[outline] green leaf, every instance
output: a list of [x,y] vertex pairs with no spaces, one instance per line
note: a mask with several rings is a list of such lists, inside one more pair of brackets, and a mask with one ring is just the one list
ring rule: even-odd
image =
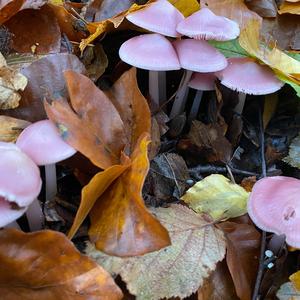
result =
[[218,41],[209,41],[209,45],[210,44],[220,51],[226,58],[235,57],[249,57],[249,55],[240,45],[237,39],[234,40],[222,42]]

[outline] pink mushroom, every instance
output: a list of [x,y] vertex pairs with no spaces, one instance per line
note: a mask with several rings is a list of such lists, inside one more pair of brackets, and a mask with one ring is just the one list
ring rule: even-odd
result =
[[234,39],[238,37],[240,33],[239,27],[237,23],[229,19],[222,16],[217,16],[209,9],[205,7],[180,22],[177,27],[177,31],[183,35],[187,36],[191,38],[205,40],[210,40],[225,41]]
[[237,57],[233,58],[228,58],[228,66],[224,69],[222,71],[216,72],[216,75],[220,80],[222,84],[231,89],[239,92],[239,103],[235,110],[236,112],[241,113],[242,112],[246,97],[246,94],[257,95],[263,95],[272,93],[278,91],[284,84],[282,81],[278,80],[274,73],[269,67],[261,65],[255,62],[249,58],[244,58]]
[[165,88],[165,82],[158,75],[158,71],[179,70],[180,66],[175,50],[169,40],[159,34],[155,33],[151,34],[141,35],[130,39],[121,45],[119,52],[120,58],[125,62],[133,66],[143,69],[149,70],[149,92],[151,98],[156,105],[159,105],[160,96],[159,91]]
[[248,203],[248,214],[256,225],[261,229],[265,231],[272,232],[278,235],[286,235],[286,242],[293,247],[300,248],[300,203],[298,195],[300,192],[300,180],[293,178],[281,176],[276,176],[274,177],[267,177],[260,180],[253,187]]
[[11,143],[0,142],[0,157],[1,155],[0,164],[0,227],[5,226],[20,217],[28,208],[38,195],[40,191],[42,183],[40,175],[39,169],[33,161],[15,145]]
[[[34,123],[25,128],[16,141],[16,145],[38,165],[45,165],[46,191],[46,201],[50,200],[57,194],[56,171],[55,163],[65,159],[73,155],[77,151],[63,141],[55,125],[49,120],[43,120]],[[37,215],[37,212],[40,206],[37,199],[29,209],[27,215]],[[42,213],[40,213],[41,217],[40,219],[28,217],[30,223],[30,219],[32,219],[35,223],[30,227],[37,229],[41,227],[42,219]],[[30,209],[32,209],[32,214],[30,214]]]

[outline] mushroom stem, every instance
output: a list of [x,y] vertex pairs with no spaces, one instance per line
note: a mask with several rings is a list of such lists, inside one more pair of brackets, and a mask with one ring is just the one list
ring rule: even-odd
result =
[[13,222],[5,226],[5,228],[12,228],[21,230],[20,226],[19,225],[16,221],[13,221]]
[[159,107],[161,102],[165,101],[166,99],[166,72],[162,71],[149,71],[149,94],[152,101],[155,106]]
[[247,94],[240,92],[238,94],[238,100],[239,98],[238,104],[234,107],[234,111],[239,114],[241,115],[242,114],[245,103],[246,97]]
[[50,165],[45,165],[45,174],[46,188],[45,186],[46,192],[46,201],[49,200],[53,199],[54,197],[57,193],[57,184],[56,169],[56,165],[54,164],[48,164]]
[[30,230],[30,231],[34,231],[41,230],[44,221],[44,217],[40,203],[38,199],[35,199],[29,206],[26,212],[26,214]]
[[170,115],[170,118],[174,118],[176,116],[180,114],[184,111],[184,108],[186,103],[188,92],[188,84],[192,75],[193,72],[188,70],[185,70],[185,72],[182,78],[177,92],[175,98]]
[[193,101],[193,103],[189,114],[188,121],[189,125],[194,119],[196,119],[199,109],[203,94],[203,91],[201,90],[197,90],[195,97]]

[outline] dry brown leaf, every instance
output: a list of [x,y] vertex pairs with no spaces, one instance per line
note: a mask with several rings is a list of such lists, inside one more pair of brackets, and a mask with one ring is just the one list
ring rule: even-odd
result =
[[19,102],[21,98],[20,94],[17,92],[20,90],[24,90],[27,84],[27,78],[18,71],[11,68],[7,66],[5,59],[0,52],[0,109],[6,110],[15,108],[19,106]]
[[5,25],[13,35],[12,40],[12,47],[16,52],[25,53],[47,54],[50,53],[59,53],[61,44],[61,32],[57,21],[52,9],[45,5],[40,10],[32,9],[28,9],[22,10],[5,23]]
[[45,97],[49,98],[52,94],[62,92],[65,87],[65,83],[63,75],[63,71],[68,70],[73,70],[80,73],[85,73],[85,68],[78,58],[72,54],[55,54],[51,55],[48,55],[32,63],[20,71],[28,78],[28,84],[23,92],[21,93],[22,97],[19,107],[13,110],[5,111],[1,111],[1,113],[32,122],[38,121],[46,118],[46,114],[43,105],[43,101]]
[[13,300],[17,299],[28,300],[36,300],[40,299],[47,300],[75,300],[92,299],[115,300],[122,299],[122,293],[108,273],[93,261],[80,253],[68,239],[61,233],[48,230],[40,231],[33,233],[26,233],[13,229],[0,230],[0,291],[2,300]]
[[248,9],[243,0],[200,0],[201,7],[207,7],[212,10],[215,14],[223,16],[233,20],[237,22],[241,29],[245,27],[250,20],[256,20],[260,23],[262,22],[262,18],[254,12]]
[[249,8],[253,11],[260,15],[261,17],[268,18],[275,18],[277,15],[277,6],[275,0],[253,0],[251,1],[247,1],[246,3],[248,7]]
[[17,138],[22,131],[24,129],[31,124],[28,122],[23,120],[17,119],[11,117],[5,116],[0,115],[0,125],[1,123],[0,130],[0,141],[3,142],[15,142]]
[[258,261],[260,250],[260,235],[253,225],[248,223],[243,220],[241,223],[232,222],[228,221],[220,223],[217,226],[225,232],[227,252],[226,257],[227,264],[235,286],[236,293],[241,300],[251,300],[251,297],[254,286],[258,268]]
[[298,2],[293,2],[295,3],[289,2],[284,2],[280,7],[280,9],[278,11],[279,14],[284,14],[288,13],[289,14],[293,14],[300,15],[300,3]]
[[174,297],[179,297],[183,298],[196,291],[203,282],[216,267],[217,262],[222,260],[225,254],[225,242],[222,232],[206,221],[201,217],[188,208],[181,205],[172,205],[167,208],[157,208],[151,210],[155,215],[168,230],[172,240],[172,245],[159,251],[133,258],[120,258],[108,256],[98,251],[90,244],[85,252],[93,258],[107,270],[112,274],[120,274],[122,278],[126,283],[130,293],[136,295],[137,300],[169,298]]

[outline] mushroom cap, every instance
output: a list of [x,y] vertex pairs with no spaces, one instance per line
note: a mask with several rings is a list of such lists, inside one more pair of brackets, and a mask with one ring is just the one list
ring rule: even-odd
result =
[[147,34],[138,36],[132,38],[123,43],[120,48],[119,53],[120,58],[125,62],[133,66],[143,69],[157,71],[179,70],[181,67],[175,50],[169,40],[163,36],[159,34]]
[[49,120],[43,120],[34,123],[25,128],[17,139],[16,144],[21,150],[25,153],[38,165],[43,165],[52,164],[65,159],[73,155],[77,151],[66,143],[59,134],[58,130],[54,124]]
[[186,39],[178,40],[173,43],[177,53],[181,67],[195,72],[212,72],[219,71],[223,69],[227,66],[227,61],[224,55],[212,46],[207,43],[206,41],[202,40]]
[[[35,163],[15,145],[11,143],[0,142],[0,221],[0,227],[5,226],[19,217],[24,213],[28,206],[38,195],[40,191],[42,183],[39,169]],[[16,203],[21,209],[14,209],[10,204]]]
[[299,198],[300,188],[300,180],[293,178],[281,176],[276,176],[274,177],[266,177],[256,182],[253,188],[248,201],[248,214],[256,225],[261,229],[265,231],[273,232],[279,235],[286,234],[286,242],[291,246],[298,248],[300,247],[300,202]]
[[240,32],[239,25],[235,22],[229,19],[222,16],[218,16],[213,13],[210,9],[206,8],[202,8],[202,9],[183,20],[177,25],[177,31],[182,34],[195,39],[215,40],[220,41],[225,41],[234,39],[239,36]]
[[214,73],[204,73],[194,72],[192,75],[190,82],[188,84],[189,87],[197,90],[208,91],[216,90],[215,89],[215,83],[216,77]]
[[228,65],[225,69],[221,71],[216,73],[216,75],[220,80],[223,85],[231,89],[248,94],[259,95],[263,95],[275,92],[279,90],[284,84],[284,83],[280,81],[269,67],[261,65],[255,62],[249,58],[233,57],[228,59]]
[[146,8],[129,14],[126,17],[130,22],[140,27],[148,30],[153,32],[162,34],[166,36],[175,37],[179,37],[180,35],[176,30],[177,24],[182,21],[184,17],[169,1],[165,0],[161,0],[155,2],[151,4]]

